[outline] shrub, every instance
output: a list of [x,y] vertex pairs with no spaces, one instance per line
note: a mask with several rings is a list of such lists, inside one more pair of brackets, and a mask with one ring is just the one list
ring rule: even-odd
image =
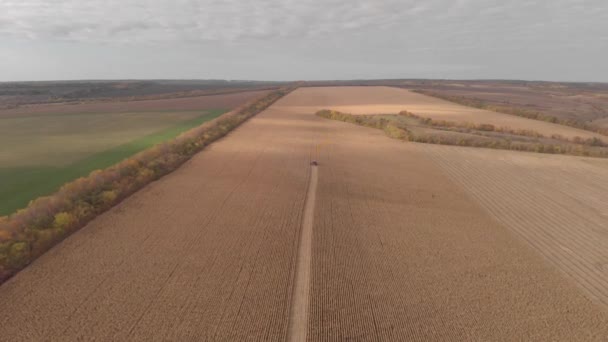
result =
[[495,131],[495,126],[491,124],[481,124],[477,126],[478,128],[476,129],[483,131]]
[[389,123],[384,126],[384,132],[390,137],[398,139],[404,139],[408,136],[408,132],[406,129],[396,126],[395,124]]
[[76,218],[73,214],[66,212],[61,212],[57,214],[56,214],[54,218],[53,224],[53,228],[58,230],[65,231],[70,230],[71,227],[77,222]]
[[13,242],[8,249],[6,264],[10,268],[21,268],[29,263],[29,245],[25,242]]
[[12,237],[12,235],[9,231],[5,230],[0,230],[0,243],[1,243],[8,240]]
[[102,192],[100,196],[103,204],[108,205],[109,205],[113,204],[116,200],[118,196],[118,191],[116,190],[110,190]]

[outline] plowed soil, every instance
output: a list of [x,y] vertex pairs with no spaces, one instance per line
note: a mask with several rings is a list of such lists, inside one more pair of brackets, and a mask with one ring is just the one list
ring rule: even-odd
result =
[[[306,339],[311,341],[378,340],[565,340],[605,340],[608,335],[608,314],[557,267],[501,221],[437,163],[424,145],[388,139],[381,131],[316,117],[310,106],[349,105],[341,88],[297,90],[201,153],[177,171],[144,189],[79,231],[0,287],[0,341],[49,340],[283,340],[288,337],[290,313],[295,299],[294,284],[299,275],[298,264],[306,199],[311,175],[311,158],[319,161],[310,252],[311,260]],[[384,106],[377,89],[368,88],[369,93],[359,89],[352,105]],[[572,251],[585,259],[586,249]],[[573,189],[579,179],[567,178]],[[588,193],[593,197],[601,196],[597,189]],[[584,186],[576,196],[584,196]]]

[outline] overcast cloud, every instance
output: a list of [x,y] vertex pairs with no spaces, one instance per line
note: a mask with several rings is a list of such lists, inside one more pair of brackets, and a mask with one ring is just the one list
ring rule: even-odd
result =
[[534,1],[448,0],[407,1],[401,0],[347,1],[325,0],[258,0],[254,1],[168,0],[0,0],[0,80],[144,78],[215,78],[284,80],[301,79],[374,78],[491,78],[598,81],[608,81],[608,0],[540,0]]

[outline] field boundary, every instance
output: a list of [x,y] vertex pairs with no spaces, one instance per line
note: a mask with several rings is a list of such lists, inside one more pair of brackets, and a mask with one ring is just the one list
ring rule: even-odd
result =
[[146,185],[177,169],[184,163],[211,143],[225,136],[233,129],[270,106],[275,102],[295,89],[297,87],[285,87],[269,93],[215,119],[188,131],[171,140],[143,151],[107,169],[94,171],[87,176],[64,185],[54,194],[34,200],[27,207],[8,216],[0,217],[0,284],[25,267],[38,257],[71,234],[83,227],[94,218],[117,204]]
[[[0,186],[0,216],[8,215],[27,206],[30,201],[43,196],[47,196],[57,191],[63,185],[77,179],[89,175],[92,171],[110,167],[129,157],[156,145],[175,138],[187,131],[219,117],[230,111],[226,109],[211,109],[205,111],[193,118],[178,122],[145,135],[135,136],[130,140],[119,145],[94,152],[84,157],[65,165],[57,166],[45,166],[39,167],[35,166],[15,167],[13,172],[8,169],[0,170],[0,177],[5,170],[7,179],[15,179],[15,184]],[[22,178],[20,176],[28,173],[37,175]]]
[[[513,141],[506,138],[492,138],[480,136],[486,140],[472,139],[465,134],[473,135],[477,132],[498,132],[507,133],[514,137],[544,137],[543,135],[533,131],[519,131],[482,124],[478,125],[464,123],[458,124],[447,121],[437,121],[415,115],[406,111],[402,111],[398,114],[387,114],[382,117],[378,115],[356,115],[325,109],[317,112],[316,115],[327,119],[345,122],[372,128],[381,129],[389,137],[406,141],[421,143],[457,146],[495,149],[548,154],[556,154],[602,158],[608,158],[608,151],[604,142],[598,139],[591,139],[587,140],[579,139],[570,140],[558,135],[549,138],[560,143],[523,142]],[[398,121],[400,116],[417,120],[419,125],[426,129],[430,129],[434,132],[428,133],[418,133],[414,130],[415,126]],[[440,135],[438,132],[446,132],[462,134],[462,137]],[[451,128],[463,128],[475,129],[478,131],[466,132],[459,132]]]
[[[468,107],[492,111],[497,113],[521,117],[539,121],[547,122],[560,125],[579,129],[595,133],[606,136],[608,136],[608,128],[595,127],[585,122],[578,120],[566,120],[550,115],[544,114],[538,111],[533,111],[517,107],[509,106],[502,106],[489,104],[482,100],[473,97],[446,95],[432,91],[417,89],[413,89],[412,92],[436,98]],[[402,89],[404,88],[398,87],[396,87]]]
[[65,98],[43,102],[26,103],[11,105],[3,107],[0,104],[0,111],[21,108],[28,108],[47,105],[64,105],[87,104],[91,104],[113,102],[131,102],[157,100],[177,99],[186,98],[233,94],[257,91],[275,91],[282,88],[279,86],[267,86],[269,87],[251,88],[223,89],[211,91],[203,90],[197,90],[150,95],[139,95],[123,97],[104,97],[82,98],[77,98],[73,99]]

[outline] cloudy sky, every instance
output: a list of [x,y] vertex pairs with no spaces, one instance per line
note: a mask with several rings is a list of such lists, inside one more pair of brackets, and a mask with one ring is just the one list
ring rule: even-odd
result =
[[306,0],[0,0],[0,81],[23,80],[159,78],[209,78],[275,80],[385,78],[448,78],[469,79],[490,78],[577,81],[608,81],[608,0],[602,0]]

